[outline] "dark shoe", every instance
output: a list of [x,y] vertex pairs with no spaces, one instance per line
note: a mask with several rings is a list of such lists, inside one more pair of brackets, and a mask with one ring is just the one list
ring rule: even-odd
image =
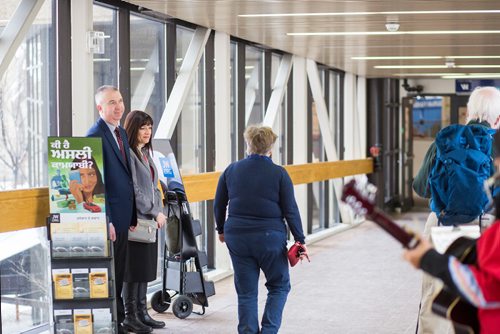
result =
[[147,311],[140,311],[137,316],[138,316],[138,319],[144,324],[153,328],[153,329],[157,329],[164,328],[166,324],[162,321],[157,321],[152,318],[148,313]]

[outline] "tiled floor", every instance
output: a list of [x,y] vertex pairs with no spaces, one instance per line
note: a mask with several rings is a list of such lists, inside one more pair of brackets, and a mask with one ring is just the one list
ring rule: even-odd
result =
[[[372,334],[414,334],[419,301],[421,274],[401,259],[402,249],[400,245],[381,229],[371,222],[365,222],[359,226],[310,245],[311,263],[302,263],[291,269],[292,290],[287,303],[280,333],[287,334],[307,333]],[[209,299],[209,306],[203,316],[193,314],[183,320],[177,319],[169,310],[164,314],[150,313],[157,319],[166,321],[167,328],[153,331],[158,334],[175,333],[214,333],[229,334],[236,333],[237,319],[237,304],[232,277],[216,282],[216,295]],[[418,231],[422,230],[427,216],[426,212],[418,212],[394,217],[398,222]],[[264,282],[261,276],[261,294],[259,300],[259,307],[261,312],[265,302],[266,293]]]

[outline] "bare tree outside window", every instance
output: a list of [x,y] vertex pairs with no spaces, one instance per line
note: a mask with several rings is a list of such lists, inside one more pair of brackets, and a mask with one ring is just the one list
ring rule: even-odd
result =
[[[25,57],[19,57],[19,54],[24,54],[24,50],[20,50],[16,55],[8,69],[0,82],[0,151],[4,153],[0,154],[1,169],[3,169],[0,185],[1,189],[12,189],[21,188],[23,184],[28,180],[24,172],[28,153],[28,138],[29,132],[27,120],[26,94],[23,85],[26,80],[19,80],[19,76],[27,73],[21,69],[26,68]],[[19,49],[26,49],[25,43]]]

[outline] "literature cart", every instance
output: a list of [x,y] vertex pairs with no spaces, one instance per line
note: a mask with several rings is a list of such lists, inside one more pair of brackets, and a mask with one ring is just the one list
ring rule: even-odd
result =
[[108,237],[109,233],[106,215],[103,160],[101,138],[48,137],[49,155],[48,162],[50,215],[47,220],[48,233],[50,244],[54,332],[58,334],[109,334],[118,332],[114,276],[113,246]]

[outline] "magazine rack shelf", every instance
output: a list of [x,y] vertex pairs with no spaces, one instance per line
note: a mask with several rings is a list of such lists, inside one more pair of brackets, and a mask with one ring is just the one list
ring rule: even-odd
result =
[[[95,253],[96,246],[83,247],[84,251],[71,252],[73,247],[82,248],[81,245],[75,247],[70,235],[65,241],[66,245],[61,247],[61,240],[55,243],[51,236],[50,230],[54,225],[50,223],[51,219],[47,218],[49,236],[51,264],[54,333],[59,334],[94,333],[107,334],[116,333],[117,329],[116,318],[117,320],[114,280],[114,267],[112,242],[107,238],[104,247],[99,247],[98,256],[88,256]],[[57,248],[62,247],[65,251]],[[77,245],[80,241],[76,240]]]

